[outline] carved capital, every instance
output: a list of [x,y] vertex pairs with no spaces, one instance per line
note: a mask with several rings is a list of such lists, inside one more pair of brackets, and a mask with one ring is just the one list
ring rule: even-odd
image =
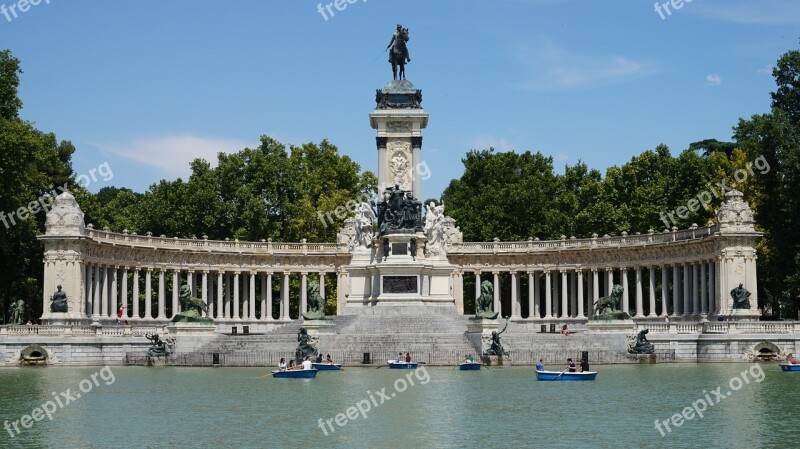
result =
[[413,149],[420,149],[422,148],[423,138],[422,136],[415,136],[411,137],[411,144]]
[[376,144],[378,149],[385,149],[387,146],[388,138],[386,137],[376,137]]

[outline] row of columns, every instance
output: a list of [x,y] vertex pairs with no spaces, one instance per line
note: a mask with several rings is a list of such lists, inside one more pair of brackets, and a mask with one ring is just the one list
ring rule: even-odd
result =
[[[85,297],[87,315],[94,319],[116,318],[120,304],[124,305],[123,319],[137,320],[144,319],[169,320],[180,311],[179,295],[182,282],[189,286],[193,297],[199,297],[208,307],[208,315],[217,320],[273,320],[273,284],[277,277],[280,287],[280,297],[276,298],[280,304],[279,320],[289,320],[290,278],[292,272],[270,273],[227,271],[204,271],[200,272],[175,269],[144,267],[132,268],[98,264],[87,264],[84,275]],[[300,279],[300,313],[307,311],[307,285],[309,273],[299,271]],[[166,305],[167,301],[165,281],[167,272],[172,273],[171,313],[167,316]],[[318,277],[321,297],[325,299],[325,272],[318,272]],[[144,276],[144,311],[140,310],[140,278]],[[153,277],[157,283],[156,316],[153,315]],[[257,297],[256,283],[260,283],[260,298]],[[259,300],[261,314],[257,316],[256,304]],[[130,292],[128,282],[129,274],[132,279]]]
[[[594,313],[595,305],[601,296],[601,285],[604,296],[611,294],[614,284],[621,284],[623,288],[620,309],[640,318],[665,316],[671,310],[670,316],[704,316],[724,313],[723,298],[718,287],[719,262],[710,259],[691,262],[645,266],[613,268],[572,268],[517,271],[509,270],[511,310],[502,310],[501,315],[522,319],[522,304],[521,277],[527,275],[528,318],[560,319],[569,318],[586,318]],[[489,271],[494,287],[494,311],[501,311],[501,298],[500,271]],[[475,297],[481,296],[480,286],[484,272],[475,269]],[[657,270],[661,276],[661,289],[657,288]],[[633,279],[633,288],[629,289],[631,275]]]

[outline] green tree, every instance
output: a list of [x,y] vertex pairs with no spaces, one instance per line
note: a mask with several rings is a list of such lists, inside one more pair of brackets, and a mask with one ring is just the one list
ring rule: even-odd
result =
[[45,215],[39,199],[46,204],[52,201],[46,198],[56,186],[65,187],[72,178],[71,158],[74,148],[69,142],[58,142],[54,134],[39,131],[29,122],[19,119],[19,110],[22,104],[17,91],[19,85],[20,63],[8,50],[0,53],[0,214],[0,301],[0,307],[7,312],[11,300],[25,299],[28,309],[28,318],[38,318],[42,312],[42,299],[41,281],[43,277],[42,253],[44,248],[36,236],[44,232]]

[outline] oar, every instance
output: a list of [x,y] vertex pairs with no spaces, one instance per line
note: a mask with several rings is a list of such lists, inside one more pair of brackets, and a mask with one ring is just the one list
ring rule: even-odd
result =
[[568,368],[565,369],[557,376],[552,380],[554,381],[558,380],[561,376],[562,374],[563,376],[564,372],[566,372]]

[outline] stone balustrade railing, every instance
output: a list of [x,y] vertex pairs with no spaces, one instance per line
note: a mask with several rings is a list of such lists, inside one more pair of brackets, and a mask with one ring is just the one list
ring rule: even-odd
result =
[[135,235],[124,233],[117,233],[92,229],[86,229],[87,236],[100,243],[104,243],[134,247],[144,247],[158,249],[167,249],[185,251],[220,252],[258,254],[272,254],[305,255],[313,254],[322,255],[348,252],[347,246],[333,243],[287,243],[266,241],[258,242],[223,241],[203,239],[186,239]]
[[689,334],[703,333],[704,334],[781,334],[800,333],[800,322],[725,322],[669,323],[638,323],[636,327],[637,332],[644,329],[648,329],[650,333],[666,333]]
[[142,337],[146,334],[160,333],[165,335],[166,331],[164,326],[153,325],[135,326],[103,326],[81,325],[10,325],[8,326],[0,326],[0,336],[94,336],[117,337]]
[[448,253],[507,253],[570,249],[599,248],[614,248],[618,247],[669,243],[692,240],[710,236],[719,231],[719,224],[707,227],[700,227],[679,231],[675,230],[658,233],[654,232],[647,234],[597,237],[578,239],[572,238],[568,239],[540,241],[532,240],[517,242],[471,242],[455,243],[450,246]]

